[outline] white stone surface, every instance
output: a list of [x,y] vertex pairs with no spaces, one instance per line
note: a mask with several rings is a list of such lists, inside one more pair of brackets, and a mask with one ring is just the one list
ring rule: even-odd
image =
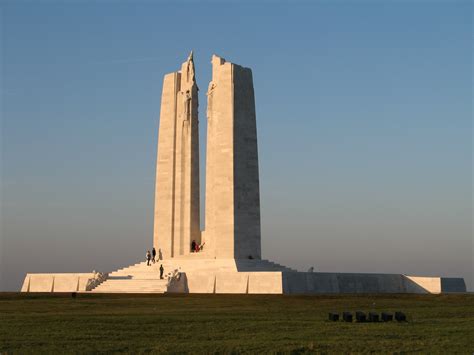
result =
[[413,283],[407,282],[407,291],[411,292],[421,291],[420,288],[430,293],[441,293],[441,277],[428,277],[408,276],[404,276],[409,280],[413,281]]
[[198,90],[195,77],[192,54],[182,66],[181,71],[165,75],[163,87],[160,117],[156,177],[154,223],[154,245],[157,251],[161,250],[162,255],[166,258],[189,254],[192,239],[200,244],[201,236],[200,232],[199,199],[199,155],[198,112]]
[[206,228],[205,235],[206,247],[218,258],[230,258],[243,259],[251,256],[256,259],[261,258],[260,213],[258,159],[255,104],[251,70],[226,61],[215,54],[212,58],[212,79],[207,93],[208,99],[208,118],[206,172]]
[[25,278],[20,292],[69,292],[86,291],[86,286],[89,280],[93,280],[96,274],[92,273],[56,273],[42,274],[28,273]]
[[216,276],[214,273],[204,272],[194,272],[190,273],[186,273],[188,289],[188,293],[215,293]]
[[249,279],[248,294],[282,294],[283,292],[282,273],[277,271],[271,272],[249,272]]
[[[109,278],[91,291],[93,292],[112,293],[156,293],[173,292],[196,293],[283,294],[323,294],[356,293],[425,293],[466,292],[464,280],[457,278],[423,277],[394,274],[329,273],[312,273],[296,272],[286,267],[263,260],[205,259],[185,258],[181,259],[172,258],[148,267],[144,261],[110,273]],[[86,291],[87,281],[94,278],[94,274],[27,274],[21,292],[63,292]],[[183,282],[178,283],[175,288],[167,289],[167,276],[177,270],[183,275]],[[164,280],[159,279],[159,265],[165,267]],[[443,289],[442,284],[448,285]]]
[[228,294],[235,293],[244,294],[248,293],[248,286],[249,272],[217,272],[216,275],[216,284],[215,293],[223,293]]

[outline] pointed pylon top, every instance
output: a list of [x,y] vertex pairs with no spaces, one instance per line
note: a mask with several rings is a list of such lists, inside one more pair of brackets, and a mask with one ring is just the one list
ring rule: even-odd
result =
[[188,57],[188,61],[193,61],[193,51],[192,49]]

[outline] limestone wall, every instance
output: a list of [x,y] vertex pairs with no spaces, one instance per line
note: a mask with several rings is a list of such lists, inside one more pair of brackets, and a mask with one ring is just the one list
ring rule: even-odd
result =
[[198,89],[195,81],[194,68],[192,57],[182,64],[180,86],[177,95],[175,161],[175,174],[174,233],[175,239],[173,247],[173,256],[189,254],[192,240],[200,244],[200,217],[199,174],[199,144],[198,115]]
[[186,273],[187,277],[188,287],[189,293],[215,293],[215,285],[216,277],[214,273],[204,272],[199,272],[195,273]]
[[462,292],[466,292],[466,286],[465,282],[463,278],[459,278],[443,277],[441,279],[441,291],[442,293],[446,293],[455,292],[453,293]]
[[259,188],[258,154],[255,103],[252,73],[251,69],[233,65],[233,83],[234,103],[233,107],[234,143],[234,257],[244,259],[251,255],[254,258],[261,258],[261,250],[260,199]]
[[34,274],[28,273],[25,278],[20,292],[68,292],[87,291],[86,287],[89,281],[94,279],[97,274],[91,273],[72,273],[68,274],[64,273],[52,274]]
[[[417,277],[398,274],[323,273],[289,272],[216,272],[209,271],[205,272],[186,272],[187,287],[183,286],[189,293],[256,294],[330,294],[353,293],[423,293],[460,292],[466,292],[466,288],[462,279],[431,277]],[[442,289],[440,286],[443,282],[449,284],[449,288]]]
[[333,293],[401,293],[405,292],[403,279],[403,275],[387,274],[367,274],[345,273],[283,273],[283,287],[284,293],[290,294]]
[[206,204],[205,223],[206,249],[220,258],[233,258],[234,252],[233,234],[234,230],[234,223],[233,208],[234,204],[233,183],[234,179],[233,158],[233,136],[232,79],[232,65],[221,58],[213,56],[212,61],[212,79],[207,93],[208,99],[207,124],[206,182]]
[[248,291],[249,294],[279,294],[283,293],[283,288],[282,277],[281,272],[254,272],[250,273],[249,272]]
[[[372,274],[350,273],[288,273],[284,272],[282,277],[283,289],[283,293],[290,294],[334,293],[425,293],[466,292],[466,288],[463,279],[434,277],[423,277],[409,276],[398,274]],[[444,283],[446,287],[440,287]]]
[[208,123],[206,169],[206,243],[218,258],[229,258],[244,259],[251,256],[257,260],[261,257],[258,158],[254,92],[251,70],[225,61],[222,57],[212,56],[212,79],[208,91]]
[[[178,280],[170,285],[167,292],[182,293],[257,294],[329,294],[352,293],[429,293],[466,292],[466,288],[463,278],[419,277],[394,274],[324,273],[287,272],[273,271],[248,272],[210,270],[183,272]],[[82,292],[89,291],[87,285],[91,283],[97,275],[93,273],[73,273],[69,274],[27,274],[20,292]],[[145,276],[140,274],[139,278]]]
[[182,66],[181,71],[165,75],[163,84],[158,145],[155,197],[154,226],[154,246],[157,250],[161,249],[162,255],[166,258],[189,254],[191,241],[196,240],[199,244],[201,237],[200,231],[199,198],[199,149],[198,116],[198,89],[195,78],[192,54]]
[[408,292],[419,293],[425,291],[432,293],[441,293],[441,278],[437,277],[425,277],[409,276],[405,276],[405,280],[406,288]]
[[180,83],[180,73],[171,73],[164,76],[161,104],[158,145],[155,196],[154,223],[154,245],[156,249],[161,248],[163,257],[168,258],[172,256],[172,247],[174,244],[174,205],[175,163],[176,117],[177,95]]
[[187,288],[189,293],[209,293],[232,294],[282,294],[282,272],[186,272]]

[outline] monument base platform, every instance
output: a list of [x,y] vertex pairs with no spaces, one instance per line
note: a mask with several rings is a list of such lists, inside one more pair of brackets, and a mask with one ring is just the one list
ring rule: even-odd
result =
[[[234,294],[329,294],[352,293],[431,293],[466,292],[465,281],[461,278],[425,277],[394,274],[300,272],[266,260],[205,259],[199,254],[159,261],[149,266],[144,261],[115,271],[109,274],[90,273],[80,274],[27,274],[21,292],[82,292],[105,293],[197,293]],[[159,268],[161,264],[164,269],[163,279],[159,278],[160,273]]]

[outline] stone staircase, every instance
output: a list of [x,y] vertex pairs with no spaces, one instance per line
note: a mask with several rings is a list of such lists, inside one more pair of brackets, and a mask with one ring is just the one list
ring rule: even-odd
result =
[[[158,261],[148,267],[146,261],[141,262],[122,268],[110,273],[107,279],[90,291],[96,293],[165,293],[167,290],[168,278],[175,270],[186,273],[197,272],[207,272],[211,273],[220,272],[296,272],[296,270],[286,267],[268,260],[246,259],[235,260],[231,259],[205,259],[199,254],[192,254],[185,258],[176,258]],[[160,272],[158,268],[163,265],[164,271],[163,280],[159,279]]]
[[297,270],[293,269],[271,261],[265,259],[257,260],[252,260],[245,259],[236,261],[238,271],[241,272],[250,271],[254,272],[269,271],[292,272],[297,272]]
[[110,278],[92,290],[91,292],[96,293],[162,293],[166,292],[167,288],[167,280],[140,279],[134,278],[127,279],[123,278]]
[[96,293],[164,293],[167,289],[167,278],[159,280],[159,270],[157,264],[151,266],[147,266],[145,261],[134,265],[117,270],[109,274],[108,279],[90,291]]

